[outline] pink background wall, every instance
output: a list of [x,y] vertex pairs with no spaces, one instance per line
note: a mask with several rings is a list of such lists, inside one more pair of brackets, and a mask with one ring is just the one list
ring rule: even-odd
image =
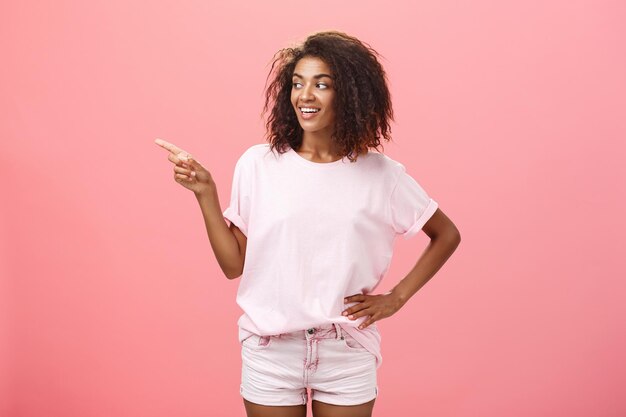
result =
[[[51,416],[76,417],[244,416],[239,390],[240,354],[235,323],[241,313],[234,300],[239,281],[227,281],[216,264],[194,195],[175,183],[167,153],[152,142],[158,136],[193,153],[215,175],[223,208],[228,201],[234,163],[246,147],[263,142],[262,91],[273,52],[317,30],[340,29],[363,39],[384,55],[397,117],[386,153],[404,164],[459,227],[464,240],[447,265],[393,317],[380,321],[385,362],[380,371],[375,416],[626,416],[625,260],[624,250],[626,99],[625,9],[623,1],[486,1],[390,2],[386,8],[373,1],[266,2],[110,1],[6,1],[0,7],[0,138],[2,142],[0,226],[0,416],[12,417]],[[397,240],[394,262],[379,292],[387,291],[409,271],[428,242],[424,233],[409,241]]]

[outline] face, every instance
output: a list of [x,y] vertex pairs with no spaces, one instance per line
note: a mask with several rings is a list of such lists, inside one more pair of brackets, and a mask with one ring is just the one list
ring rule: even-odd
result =
[[[291,101],[301,126],[305,132],[317,133],[331,135],[335,121],[335,114],[332,107],[335,96],[333,80],[329,66],[319,58],[306,56],[298,61],[294,70],[292,80]],[[308,111],[312,109],[315,112],[303,112],[303,108]]]

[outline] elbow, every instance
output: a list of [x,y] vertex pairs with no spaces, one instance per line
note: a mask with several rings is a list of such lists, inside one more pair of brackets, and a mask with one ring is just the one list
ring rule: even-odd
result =
[[450,232],[451,238],[457,245],[460,244],[461,240],[461,236],[460,231],[455,227],[457,226],[453,226],[453,230]]
[[460,244],[461,240],[461,236],[460,232],[455,225],[451,224],[451,225],[438,233],[434,234],[434,236],[431,236],[431,240],[435,240],[444,242],[450,246],[456,248]]
[[448,238],[449,243],[452,249],[452,252],[456,250],[460,244],[461,240],[461,234],[455,226],[454,229],[450,234]]
[[232,257],[230,258],[218,258],[218,263],[223,273],[227,279],[231,280],[235,279],[239,277],[243,274],[245,258],[237,257]]
[[461,243],[461,233],[457,230],[456,234],[454,235],[454,239],[453,241],[454,245],[454,249],[458,248]]
[[452,243],[456,247],[460,244],[461,240],[461,236],[460,231],[455,227],[457,226],[452,225],[446,234],[446,240]]
[[230,272],[229,273],[225,273],[225,275],[228,280],[232,280],[237,278],[242,275],[240,273],[236,273]]
[[223,271],[228,280],[232,280],[240,277],[243,273],[243,268],[236,268],[238,269],[225,270]]

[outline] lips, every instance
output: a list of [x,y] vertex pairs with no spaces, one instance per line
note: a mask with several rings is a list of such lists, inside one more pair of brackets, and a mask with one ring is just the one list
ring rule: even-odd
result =
[[[304,110],[304,109],[311,110],[317,110],[319,112],[321,109],[317,107],[307,106],[298,106],[299,110],[303,113],[305,113]],[[316,113],[314,112],[308,111],[310,112],[308,113]]]
[[[309,120],[317,116],[317,114],[321,112],[321,109],[317,107],[313,106],[299,106],[298,109],[300,111],[301,117],[304,120]],[[310,112],[312,111],[306,112],[302,110],[305,109],[313,109],[318,111]]]

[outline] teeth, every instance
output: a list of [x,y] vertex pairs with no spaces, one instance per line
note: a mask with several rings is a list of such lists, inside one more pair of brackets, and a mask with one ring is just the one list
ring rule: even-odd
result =
[[319,111],[319,109],[309,108],[300,108],[302,112],[307,113],[314,113]]

